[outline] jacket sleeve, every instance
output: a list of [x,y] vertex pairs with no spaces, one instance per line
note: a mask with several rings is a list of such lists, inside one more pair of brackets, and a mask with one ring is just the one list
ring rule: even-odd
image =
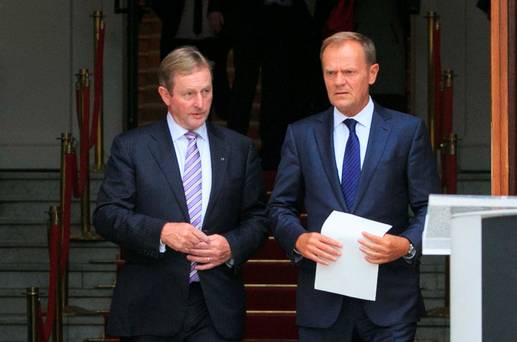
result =
[[119,136],[114,140],[111,152],[111,156],[107,164],[103,181],[97,197],[97,204],[93,216],[93,221],[96,231],[105,238],[121,246],[135,251],[149,257],[160,257],[159,248],[161,231],[166,221],[164,220],[137,213],[135,209],[136,196],[135,169],[130,154],[130,149],[128,145],[128,139],[123,139]]
[[268,221],[265,210],[265,200],[262,181],[262,172],[260,164],[260,160],[251,140],[247,149],[247,153],[244,185],[242,189],[242,201],[240,204],[239,222],[237,227],[223,234],[228,241],[232,252],[233,265],[238,266],[247,261],[252,254],[261,246],[268,234]]
[[435,161],[424,122],[420,120],[414,134],[409,153],[407,164],[407,178],[409,194],[409,204],[414,215],[410,221],[409,227],[403,232],[400,235],[409,239],[417,250],[417,255],[421,255],[422,249],[422,239],[429,194],[440,192],[439,180]]
[[276,240],[277,240],[291,260],[295,261],[299,259],[299,255],[294,252],[296,242],[299,236],[306,232],[299,218],[301,204],[303,200],[303,190],[304,184],[297,147],[292,128],[292,126],[289,126],[286,133],[286,137],[282,149],[282,155],[272,195],[268,205],[268,213],[272,223],[272,230]]

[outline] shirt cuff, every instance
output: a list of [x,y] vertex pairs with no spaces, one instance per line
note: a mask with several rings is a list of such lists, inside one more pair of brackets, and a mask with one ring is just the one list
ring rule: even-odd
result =
[[295,248],[294,247],[293,252],[294,252],[293,257],[294,262],[297,263],[303,259],[303,257],[299,251]]
[[228,260],[225,264],[230,268],[232,268],[234,266],[235,262],[233,258],[232,258]]
[[163,243],[160,238],[159,252],[161,253],[165,253],[166,249],[166,245],[164,244]]

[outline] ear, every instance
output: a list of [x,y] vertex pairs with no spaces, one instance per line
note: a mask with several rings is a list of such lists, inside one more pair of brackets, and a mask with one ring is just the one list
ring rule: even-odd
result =
[[159,86],[158,88],[158,92],[162,100],[165,104],[167,106],[171,105],[170,104],[171,98],[172,96],[166,88],[162,86]]
[[375,63],[370,66],[369,73],[369,85],[373,85],[375,83],[379,69],[379,64]]

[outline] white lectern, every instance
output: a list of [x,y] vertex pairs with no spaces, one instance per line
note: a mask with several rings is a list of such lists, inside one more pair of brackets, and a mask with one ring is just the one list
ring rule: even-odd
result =
[[468,196],[448,195],[430,195],[423,240],[423,253],[430,255],[450,255],[450,310],[451,342],[517,341],[517,197]]

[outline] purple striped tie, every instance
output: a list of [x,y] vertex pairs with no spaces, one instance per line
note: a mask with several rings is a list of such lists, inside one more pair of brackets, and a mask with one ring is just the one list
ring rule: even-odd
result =
[[[201,229],[202,190],[202,178],[201,159],[199,151],[197,147],[197,134],[190,131],[184,134],[188,140],[188,144],[186,153],[183,177],[183,185],[191,224],[196,228]],[[199,277],[195,269],[196,263],[192,261],[189,279],[189,283],[199,281]]]

